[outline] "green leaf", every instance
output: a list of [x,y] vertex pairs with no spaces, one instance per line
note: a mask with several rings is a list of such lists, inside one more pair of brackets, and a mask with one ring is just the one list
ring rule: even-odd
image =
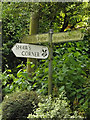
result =
[[31,68],[35,67],[35,64],[33,64],[32,63]]
[[83,97],[79,102],[81,105],[83,103],[85,99]]
[[20,64],[15,68],[25,67],[25,65],[21,63],[22,64]]
[[77,92],[78,93],[84,91],[81,89],[76,90]]
[[45,68],[45,72],[48,72],[49,69],[47,68]]
[[10,68],[9,70],[8,68],[7,72],[11,72]]
[[75,52],[74,55],[76,57],[77,57],[81,54],[79,52]]
[[62,92],[65,88],[63,85],[60,89],[59,87],[59,91]]
[[27,88],[27,90],[31,91],[32,89],[33,88],[29,85]]
[[69,95],[72,96],[73,96],[77,93],[75,92],[73,92]]

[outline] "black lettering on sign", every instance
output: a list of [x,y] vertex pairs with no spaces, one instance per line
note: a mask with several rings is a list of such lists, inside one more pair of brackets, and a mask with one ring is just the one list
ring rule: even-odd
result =
[[32,56],[39,57],[39,52],[31,52],[32,54]]
[[21,49],[21,46],[20,45],[16,45],[16,50],[19,49]]
[[37,52],[37,57],[39,57],[39,52]]
[[39,52],[34,52],[26,51],[22,51],[21,54],[23,56],[30,56],[39,57]]
[[31,46],[29,44],[28,46],[29,50],[31,50]]
[[32,52],[32,56],[35,56],[35,54],[36,53]]
[[24,56],[24,52],[23,50],[21,54]]
[[21,47],[25,50],[28,50],[28,47],[26,46]]
[[[16,50],[19,50],[17,49],[22,50],[28,50],[28,46],[26,45],[16,45]],[[29,47],[29,49],[30,49],[30,48]]]
[[47,56],[47,50],[48,49],[44,48],[42,50],[42,56],[45,57]]
[[23,51],[20,53],[24,56],[28,56],[29,54],[29,52],[27,51]]

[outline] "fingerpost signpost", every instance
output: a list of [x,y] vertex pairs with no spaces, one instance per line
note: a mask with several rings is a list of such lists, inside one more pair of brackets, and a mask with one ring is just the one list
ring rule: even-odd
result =
[[[53,53],[53,49],[52,44],[57,43],[63,42],[76,41],[83,40],[84,34],[79,30],[71,31],[67,32],[55,33],[53,35],[53,30],[51,29],[50,28],[49,33],[41,34],[36,34],[38,33],[39,19],[39,10],[36,10],[36,9],[31,13],[30,22],[30,28],[29,35],[23,37],[22,41],[21,42],[23,43],[16,43],[12,49],[12,50],[17,57],[23,57],[27,58],[27,74],[28,72],[31,78],[33,76],[30,73],[33,71],[29,63],[33,61],[35,65],[37,63],[36,59],[46,59],[48,56],[49,61],[49,65],[48,82],[48,95],[52,94],[52,67]],[[41,44],[45,43],[49,43],[49,47],[48,48],[45,46],[36,45],[36,44],[40,44],[43,43]],[[49,48],[49,53],[48,51]]]
[[[26,36],[22,39],[22,43],[16,43],[12,49],[12,50],[16,56],[17,57],[33,58],[42,59],[46,59],[48,56],[49,54],[49,69],[48,84],[48,94],[50,95],[52,92],[52,67],[53,53],[53,49],[52,44],[55,43],[65,42],[74,41],[78,41],[83,40],[84,36],[83,32],[82,34],[80,30],[65,32],[57,33],[53,34],[53,30],[51,29],[50,28],[49,33],[45,34],[41,34],[31,35]],[[32,43],[34,44],[45,43],[49,43],[49,50],[48,52],[48,47],[44,46],[36,45],[32,45]]]

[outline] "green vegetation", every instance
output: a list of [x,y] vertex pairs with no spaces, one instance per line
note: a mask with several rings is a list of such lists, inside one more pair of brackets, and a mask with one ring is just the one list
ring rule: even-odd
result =
[[[28,114],[32,113],[31,118],[35,112],[37,117],[37,114],[41,119],[41,116],[47,115],[47,110],[48,112],[49,118],[56,118],[56,114],[61,114],[62,119],[67,115],[71,117],[73,116],[76,118],[80,116],[89,120],[90,116],[90,88],[90,77],[89,73],[90,69],[89,57],[90,57],[89,53],[90,41],[89,43],[90,37],[90,30],[89,26],[90,24],[90,20],[88,19],[89,15],[90,3],[85,2],[57,3],[29,3],[16,3],[10,2],[12,3],[2,3],[2,7],[3,7],[2,11],[3,29],[2,28],[3,33],[2,37],[3,41],[3,45],[2,50],[3,54],[2,59],[3,64],[2,65],[3,69],[2,78],[2,82],[3,108],[3,120],[13,119],[17,119],[14,115],[18,114],[18,119],[22,118],[25,116],[27,119]],[[38,60],[37,66],[32,62],[30,62],[31,68],[35,69],[35,71],[31,73],[33,77],[29,78],[26,68],[27,63],[25,58],[16,58],[12,52],[11,49],[14,44],[20,42],[23,37],[24,36],[29,34],[30,17],[33,10],[35,11],[38,10],[39,12],[39,20],[38,33],[47,33],[51,27],[54,31],[54,33],[59,32],[64,32],[76,30],[80,30],[84,33],[84,37],[83,41],[71,42],[65,42],[56,44],[53,44],[53,89],[52,98],[48,99],[47,97],[48,91],[48,65],[49,61],[48,58],[45,60]],[[33,99],[37,101],[36,93],[42,95],[46,95],[44,100],[35,111],[30,112],[31,108]],[[65,91],[66,95],[62,99],[58,97]],[[58,105],[61,101],[66,103],[67,105],[62,104]],[[28,108],[28,112],[24,114],[24,110]],[[37,92],[33,95],[31,91]],[[53,103],[50,109],[49,104]],[[66,114],[65,111],[67,108],[68,112]],[[75,111],[78,112],[75,117]],[[44,45],[49,46],[46,42]],[[50,113],[54,112],[51,117]],[[26,90],[30,92],[22,92]],[[44,107],[42,110],[42,105]],[[60,113],[63,111],[63,114]],[[20,95],[20,99],[18,97]],[[57,100],[57,102],[54,101]],[[52,106],[55,105],[55,109],[54,106]],[[56,112],[59,111],[59,113]]]
[[51,96],[47,97],[45,98],[47,99],[42,99],[42,102],[38,104],[39,108],[35,109],[37,110],[33,112],[36,114],[29,114],[28,118],[33,118],[31,119],[38,118],[46,118],[55,120],[58,119],[62,120],[64,119],[68,120],[72,118],[74,118],[78,119],[82,118],[82,120],[84,119],[80,116],[79,115],[76,110],[73,115],[71,115],[72,113],[70,109],[69,102],[66,96],[65,97],[65,92],[62,92],[59,96],[58,98],[52,98]]
[[[29,113],[32,113],[33,115],[33,112],[37,106],[40,98],[38,96],[36,93],[31,91],[31,92],[24,91],[22,92],[15,92],[5,97],[5,98],[2,103],[2,120],[18,120],[16,119],[24,120],[22,119],[27,120],[27,117]],[[35,107],[32,105],[35,104]]]

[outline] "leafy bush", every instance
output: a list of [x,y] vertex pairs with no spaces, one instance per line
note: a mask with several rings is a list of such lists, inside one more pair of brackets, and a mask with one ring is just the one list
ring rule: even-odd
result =
[[89,82],[90,84],[89,77],[89,45],[89,41],[86,40],[86,41],[71,42],[65,43],[61,45],[57,45],[56,48],[57,48],[54,52],[55,57],[54,58],[53,63],[53,67],[54,71],[53,72],[54,84],[56,84],[59,89],[59,93],[61,90],[61,88],[64,88],[67,94],[68,98],[70,101],[72,105],[72,109],[74,110],[78,110],[77,109],[85,114],[85,113],[89,107],[88,105],[89,99]]
[[[2,120],[18,120],[16,119],[21,120],[27,120],[27,117],[29,113],[32,113],[33,115],[33,110],[35,110],[35,109],[38,105],[39,99],[38,95],[34,92],[32,91],[30,92],[24,91],[20,92],[15,92],[5,97],[5,98],[2,104]],[[35,106],[32,105],[35,104]]]
[[66,96],[65,98],[65,92],[62,92],[60,96],[58,97],[60,98],[55,97],[57,98],[53,98],[50,96],[45,99],[42,99],[42,102],[38,104],[39,108],[37,108],[34,112],[34,114],[30,113],[32,114],[29,114],[28,118],[33,118],[31,119],[36,118],[43,118],[54,119],[58,119],[59,117],[60,120],[72,118],[82,118],[82,117],[78,115],[77,111],[74,112],[74,115],[71,116],[71,112],[68,99],[67,98]]
[[2,76],[2,82],[3,80],[2,85],[2,89],[3,97],[6,95],[15,91],[19,91],[17,90],[21,91],[20,90],[22,91],[27,90],[31,91],[32,89],[31,88],[31,84],[29,84],[33,82],[32,81],[30,77],[29,78],[27,71],[26,73],[26,69],[22,69],[25,67],[25,64],[21,63],[21,64],[17,66],[18,71],[16,75],[11,71],[13,70],[8,69],[3,72],[1,76]]

